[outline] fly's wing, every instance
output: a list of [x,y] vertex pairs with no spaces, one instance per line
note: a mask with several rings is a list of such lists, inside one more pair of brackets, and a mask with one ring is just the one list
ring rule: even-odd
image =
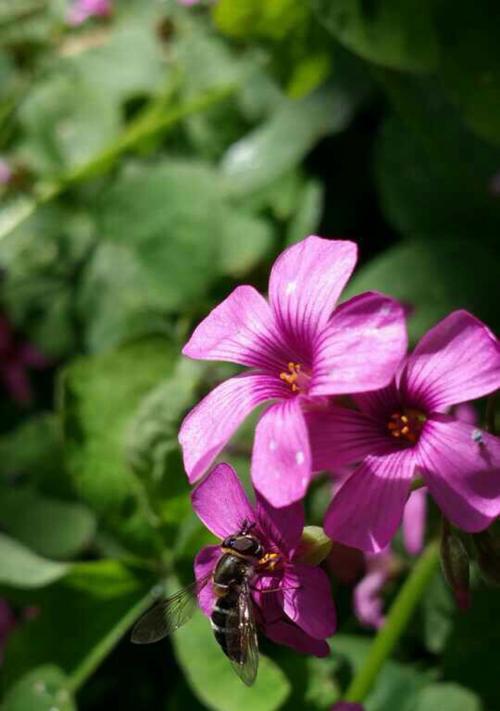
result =
[[194,613],[198,606],[198,594],[201,590],[211,579],[211,573],[205,577],[196,581],[165,599],[157,603],[139,619],[132,630],[131,641],[137,644],[147,644],[156,642],[175,631],[188,621]]
[[228,645],[228,650],[232,665],[238,675],[247,686],[251,686],[255,681],[258,669],[259,655],[257,631],[253,611],[253,604],[248,581],[245,581],[242,585],[238,601],[238,605],[237,609],[238,617],[237,623],[238,627],[238,634],[233,637],[232,644]]

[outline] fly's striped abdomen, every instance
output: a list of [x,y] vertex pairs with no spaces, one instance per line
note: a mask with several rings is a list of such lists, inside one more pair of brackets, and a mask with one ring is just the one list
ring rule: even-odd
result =
[[233,590],[227,595],[218,599],[215,603],[211,617],[211,622],[214,635],[217,641],[226,655],[231,659],[238,661],[241,653],[240,646],[240,631],[238,621],[238,592]]

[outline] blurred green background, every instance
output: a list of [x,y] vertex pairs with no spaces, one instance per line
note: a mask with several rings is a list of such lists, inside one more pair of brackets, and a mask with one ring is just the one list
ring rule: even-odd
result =
[[[467,308],[495,329],[499,324],[498,242],[500,230],[500,4],[486,0],[224,0],[185,7],[173,0],[114,0],[112,13],[71,25],[67,0],[0,0],[0,608],[1,682],[4,711],[180,710],[263,711],[330,708],[366,656],[372,636],[352,615],[352,587],[331,574],[341,623],[329,659],[311,659],[262,641],[263,659],[255,688],[243,687],[212,639],[209,624],[199,615],[170,641],[142,648],[131,646],[126,631],[152,600],[151,589],[169,576],[188,583],[194,555],[209,538],[190,510],[187,484],[176,439],[179,422],[190,406],[232,370],[229,366],[183,362],[179,351],[194,325],[240,281],[265,291],[270,264],[284,247],[312,233],[354,239],[360,244],[360,265],[344,297],[369,289],[385,291],[403,300],[411,309],[410,332],[413,340],[453,308]],[[366,703],[367,711],[499,711],[500,594],[473,571],[472,611],[458,614],[440,575],[436,575],[398,649]],[[246,476],[252,435],[251,422],[238,436],[227,456]],[[308,523],[321,523],[330,488],[319,481],[308,498]],[[396,541],[398,573],[383,592],[388,606],[413,563]]]

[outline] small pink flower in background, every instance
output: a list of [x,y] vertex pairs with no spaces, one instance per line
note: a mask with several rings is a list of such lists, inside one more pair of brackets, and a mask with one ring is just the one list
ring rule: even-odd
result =
[[[257,622],[268,637],[277,643],[287,645],[300,652],[323,656],[330,652],[325,639],[335,633],[336,617],[329,581],[322,569],[296,561],[296,552],[301,540],[304,523],[302,505],[296,504],[276,511],[258,494],[255,508],[251,505],[235,472],[229,465],[223,463],[216,466],[192,492],[192,504],[197,515],[212,533],[222,539],[237,533],[247,524],[254,524],[252,531],[259,538],[269,558],[269,563],[257,568],[255,578],[251,582]],[[221,555],[220,545],[204,547],[195,559],[195,575],[198,580],[212,572]],[[206,584],[199,594],[200,607],[208,617],[212,612],[215,599],[212,587]]]
[[256,429],[252,460],[252,477],[255,488],[274,506],[286,506],[303,498],[312,475],[311,454],[304,410],[315,407],[325,407],[329,396],[377,389],[389,383],[405,352],[407,340],[402,307],[394,299],[375,293],[362,294],[335,308],[336,303],[354,268],[357,258],[356,245],[350,241],[330,240],[312,236],[282,252],[271,269],[268,302],[252,286],[240,286],[215,308],[195,330],[182,352],[190,358],[227,361],[250,367],[251,371],[223,382],[199,403],[184,420],[179,436],[189,480],[193,482],[201,477],[249,413],[264,402],[274,401],[261,417]]
[[112,0],[74,0],[72,5],[67,14],[67,20],[68,24],[75,26],[82,24],[91,17],[107,17],[111,15],[112,11]]
[[326,415],[309,414],[309,422],[316,469],[334,469],[350,461],[362,462],[344,483],[334,498],[325,518],[325,530],[330,537],[368,552],[378,552],[387,546],[400,523],[412,479],[416,470],[448,520],[470,533],[485,529],[500,513],[500,440],[447,413],[452,405],[484,396],[498,389],[500,382],[500,351],[498,342],[485,325],[465,311],[456,311],[440,322],[425,335],[403,364],[394,382],[382,390],[356,397],[360,412],[333,406]]
[[393,568],[393,557],[391,549],[387,548],[379,553],[366,555],[366,574],[356,586],[354,590],[354,610],[357,617],[363,625],[377,629],[384,624],[382,589],[389,578]]
[[0,185],[7,185],[11,180],[13,175],[12,170],[9,164],[5,159],[0,157]]
[[0,664],[2,663],[3,659],[4,648],[9,635],[16,625],[16,620],[14,614],[6,601],[0,598]]
[[32,398],[32,393],[27,373],[28,368],[41,369],[47,367],[48,361],[35,347],[28,343],[16,339],[12,329],[6,317],[0,313],[0,380],[12,399],[20,405],[28,405]]

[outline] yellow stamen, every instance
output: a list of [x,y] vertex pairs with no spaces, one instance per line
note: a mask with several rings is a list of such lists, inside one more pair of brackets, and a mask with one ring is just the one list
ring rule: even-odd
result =
[[301,389],[297,383],[299,376],[301,372],[301,363],[288,362],[288,372],[285,371],[280,373],[279,377],[291,387],[292,392],[297,392]]
[[280,558],[280,553],[269,552],[264,554],[264,555],[259,561],[259,566],[264,567],[269,570],[273,570],[278,563]]
[[418,410],[409,408],[401,412],[394,412],[387,423],[387,427],[391,436],[395,438],[401,438],[413,444],[417,442],[426,420],[425,414]]

